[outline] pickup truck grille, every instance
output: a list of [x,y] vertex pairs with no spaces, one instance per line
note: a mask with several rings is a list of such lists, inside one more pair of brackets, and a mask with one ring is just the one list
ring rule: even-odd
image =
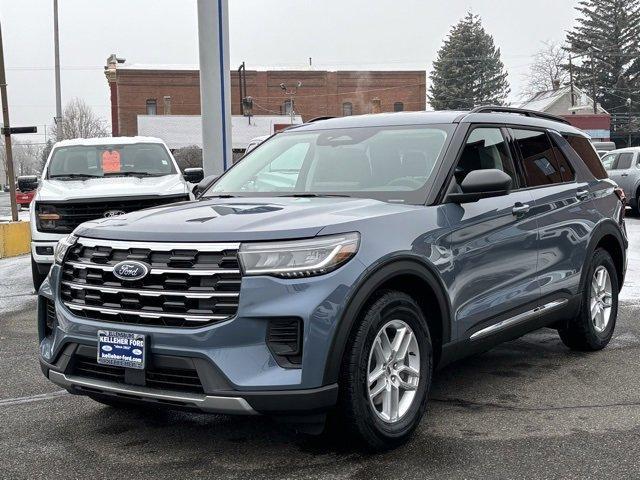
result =
[[[188,195],[172,195],[170,196],[159,196],[102,200],[94,200],[90,199],[74,202],[37,202],[36,210],[37,227],[39,231],[51,233],[70,233],[79,225],[84,222],[104,217],[107,212],[121,212],[128,213],[143,209],[164,205],[181,201],[188,200]],[[40,215],[56,215],[60,217],[55,220],[42,220]]]
[[[239,243],[190,243],[124,242],[80,238],[75,246],[70,248],[63,264],[60,289],[62,301],[74,313],[85,318],[117,323],[175,327],[197,327],[231,318],[237,313],[241,280],[240,269],[237,254]],[[125,259],[143,262],[149,266],[149,274],[138,281],[119,280],[113,273],[114,266]]]

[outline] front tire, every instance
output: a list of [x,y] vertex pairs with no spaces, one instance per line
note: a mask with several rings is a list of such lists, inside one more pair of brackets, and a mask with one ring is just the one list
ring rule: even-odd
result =
[[610,254],[604,249],[597,249],[593,256],[587,272],[587,281],[583,289],[581,306],[578,315],[565,326],[559,329],[560,338],[567,347],[579,351],[596,351],[605,348],[611,340],[614,331],[617,318],[619,285],[616,269]]
[[418,425],[424,413],[432,376],[433,362],[432,344],[426,320],[418,304],[409,295],[396,291],[385,291],[366,311],[350,336],[341,371],[340,385],[341,389],[340,410],[344,424],[368,449],[375,451],[391,449],[407,441]]

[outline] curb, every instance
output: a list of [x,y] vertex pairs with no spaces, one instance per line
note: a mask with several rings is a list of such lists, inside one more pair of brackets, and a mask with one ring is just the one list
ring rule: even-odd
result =
[[0,223],[0,258],[12,257],[23,254],[29,253],[31,249],[30,240],[30,223],[27,221],[21,221],[17,222]]

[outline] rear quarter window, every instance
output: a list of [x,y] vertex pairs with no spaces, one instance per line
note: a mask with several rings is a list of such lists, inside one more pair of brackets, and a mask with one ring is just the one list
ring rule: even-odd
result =
[[601,160],[589,139],[575,135],[563,135],[564,137],[576,153],[579,156],[595,178],[600,179],[609,178],[603,165]]

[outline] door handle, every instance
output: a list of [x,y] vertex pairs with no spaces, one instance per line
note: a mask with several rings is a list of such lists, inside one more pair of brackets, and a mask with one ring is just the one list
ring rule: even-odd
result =
[[584,200],[588,198],[589,194],[589,191],[587,190],[578,190],[576,193],[576,197],[580,200]]
[[622,173],[621,176],[624,177],[628,176],[630,174],[626,173]]
[[519,202],[513,206],[512,211],[513,215],[521,215],[527,213],[530,209],[530,205],[528,204],[523,204]]

